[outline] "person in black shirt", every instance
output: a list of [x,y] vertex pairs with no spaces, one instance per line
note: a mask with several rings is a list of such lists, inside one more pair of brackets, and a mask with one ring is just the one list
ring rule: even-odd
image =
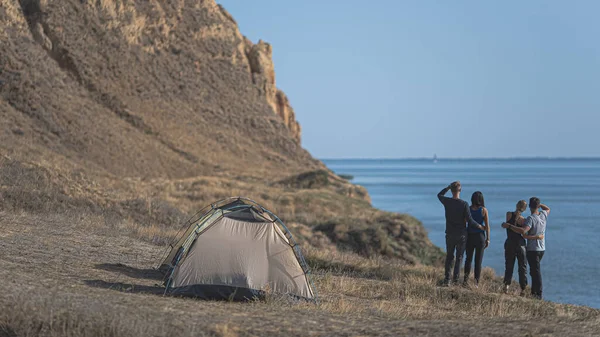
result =
[[[460,199],[461,185],[459,181],[455,181],[438,193],[438,198],[445,208],[446,228],[446,252],[444,285],[447,286],[450,284],[450,271],[454,264],[454,271],[452,279],[453,283],[458,283],[460,275],[460,268],[465,250],[467,235],[467,223],[472,227],[484,230],[487,228],[473,220],[468,203]],[[449,190],[452,190],[452,198],[444,196]],[[454,259],[456,251],[456,264]]]
[[[526,251],[526,242],[522,235],[513,231],[509,228],[506,228],[507,232],[507,238],[504,245],[505,251],[505,261],[504,292],[507,294],[512,281],[515,259],[518,263],[518,269],[519,283],[521,290],[521,296],[524,296],[526,287],[528,283],[526,274],[527,270]],[[525,219],[521,214],[527,209],[527,202],[524,200],[520,200],[516,205],[516,210],[513,212],[506,212],[506,223],[516,226],[521,227],[525,224]]]

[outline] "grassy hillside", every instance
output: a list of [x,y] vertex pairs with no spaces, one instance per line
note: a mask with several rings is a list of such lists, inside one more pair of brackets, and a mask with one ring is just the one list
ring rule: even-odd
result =
[[274,90],[274,73],[262,69],[272,65],[266,44],[255,46],[242,35],[228,13],[213,1],[160,1],[0,0],[0,101],[3,122],[0,134],[0,146],[10,155],[28,159],[43,156],[45,160],[61,165],[80,166],[87,170],[99,170],[120,176],[148,178],[162,177],[179,178],[233,171],[255,176],[286,174],[323,167],[300,146],[287,121],[278,116],[271,103],[277,94]]
[[289,302],[286,298],[271,296],[265,302],[243,303],[214,302],[163,297],[163,288],[159,286],[161,275],[151,269],[166,247],[141,240],[146,233],[138,231],[125,220],[107,224],[104,218],[96,216],[81,217],[78,213],[39,215],[0,212],[1,247],[0,272],[3,290],[0,295],[0,336],[307,336],[363,336],[440,335],[444,336],[489,335],[493,336],[594,335],[600,330],[600,311],[589,308],[558,304],[520,297],[515,293],[505,295],[500,293],[501,284],[490,269],[486,269],[479,289],[443,288],[437,286],[441,278],[441,271],[434,267],[404,264],[398,261],[311,249],[306,253],[321,300],[319,305]]

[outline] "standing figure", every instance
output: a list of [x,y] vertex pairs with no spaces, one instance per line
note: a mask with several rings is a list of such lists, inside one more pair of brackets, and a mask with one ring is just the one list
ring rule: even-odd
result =
[[474,268],[475,287],[478,287],[480,278],[484,251],[489,245],[490,241],[490,231],[488,210],[485,207],[484,198],[482,192],[478,191],[472,194],[470,212],[473,220],[479,223],[485,224],[484,229],[479,226],[475,226],[470,223],[469,222],[467,230],[468,232],[466,248],[466,257],[464,271],[464,285],[468,287],[468,281],[470,274],[473,257],[475,257]]
[[[507,293],[512,282],[515,260],[517,261],[518,265],[519,284],[521,289],[521,296],[524,296],[526,287],[528,283],[526,274],[527,270],[526,251],[526,241],[521,234],[514,231],[507,227],[505,227],[507,232],[507,238],[504,244],[505,254],[504,292]],[[518,227],[523,227],[526,221],[522,214],[527,209],[527,202],[524,200],[520,200],[516,205],[516,210],[513,212],[506,212],[506,224]]]
[[[478,223],[472,218],[468,203],[460,199],[461,185],[459,181],[455,181],[438,193],[438,198],[445,208],[446,228],[446,256],[445,265],[444,286],[449,286],[450,282],[450,272],[454,264],[454,271],[452,281],[457,284],[460,276],[460,268],[466,244],[467,236],[467,222],[471,226],[484,230],[485,228]],[[449,190],[452,190],[452,198],[444,196]],[[454,260],[456,252],[456,264]]]

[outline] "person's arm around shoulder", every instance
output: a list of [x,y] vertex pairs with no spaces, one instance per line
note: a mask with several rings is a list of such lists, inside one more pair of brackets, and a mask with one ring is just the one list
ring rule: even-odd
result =
[[523,226],[524,227],[513,226],[515,225],[510,225],[510,227],[509,228],[513,231],[520,234],[526,234],[531,228],[531,217],[528,217]]
[[489,215],[488,210],[484,207],[483,209],[484,221],[487,234],[484,248],[486,248],[489,246],[490,240],[490,234]]
[[[526,219],[524,217],[520,216],[515,220],[515,222],[518,226],[515,227],[522,227],[526,223]],[[512,212],[508,212],[507,215],[507,220],[502,225],[503,228],[509,228],[514,225],[509,224],[508,221],[512,215]]]
[[464,210],[465,216],[464,214],[465,219],[468,224],[481,230],[485,230],[485,227],[475,221],[472,217],[471,213],[469,209],[469,206],[465,201],[464,206]]

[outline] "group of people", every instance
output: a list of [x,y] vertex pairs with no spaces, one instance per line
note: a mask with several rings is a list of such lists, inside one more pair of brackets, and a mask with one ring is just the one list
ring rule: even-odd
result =
[[[449,286],[451,282],[450,277],[453,265],[452,283],[459,284],[460,269],[463,256],[466,252],[463,284],[468,287],[472,261],[474,256],[474,271],[475,287],[477,287],[480,279],[484,250],[490,245],[490,231],[489,214],[485,206],[483,194],[478,191],[471,196],[471,205],[460,199],[461,187],[460,181],[455,181],[438,193],[438,198],[445,208],[446,226],[446,257],[445,266],[444,285]],[[545,236],[546,224],[550,208],[540,202],[540,198],[532,197],[529,202],[530,215],[525,219],[522,214],[527,210],[527,203],[524,199],[517,202],[515,211],[506,212],[506,220],[501,226],[507,230],[507,238],[504,245],[505,251],[505,263],[504,292],[508,292],[512,279],[515,259],[518,263],[519,282],[521,289],[521,296],[524,296],[527,283],[526,269],[529,263],[531,279],[531,293],[533,297],[542,299],[542,279],[540,265],[545,249]],[[452,197],[445,196],[449,189],[452,193]]]

